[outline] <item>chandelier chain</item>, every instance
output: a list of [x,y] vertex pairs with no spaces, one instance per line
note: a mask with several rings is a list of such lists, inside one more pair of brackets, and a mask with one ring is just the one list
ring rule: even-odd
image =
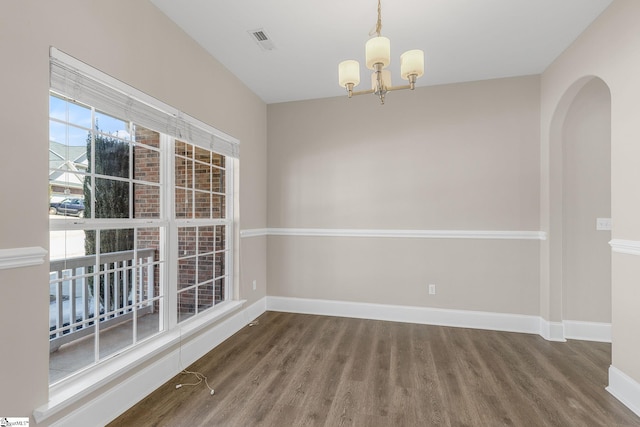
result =
[[382,22],[381,19],[381,0],[378,0],[377,17],[376,30],[375,30],[378,37],[381,35]]

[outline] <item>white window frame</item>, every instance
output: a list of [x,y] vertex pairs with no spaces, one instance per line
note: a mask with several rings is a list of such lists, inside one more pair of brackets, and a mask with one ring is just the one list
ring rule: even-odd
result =
[[[145,341],[56,383],[49,386],[49,402],[34,411],[35,422],[41,422],[126,373],[145,363],[185,339],[201,331],[213,322],[220,320],[241,309],[242,303],[234,292],[237,280],[235,267],[236,223],[234,208],[238,195],[235,186],[235,165],[239,158],[239,140],[204,123],[52,47],[50,51],[52,90],[73,99],[78,85],[73,83],[74,75],[68,82],[59,80],[54,84],[54,79],[65,79],[65,73],[78,74],[80,81],[112,89],[116,99],[114,105],[121,103],[122,113],[104,108],[80,97],[75,98],[104,112],[159,132],[162,144],[174,147],[173,140],[179,139],[225,156],[226,202],[227,245],[225,301],[210,308],[182,322],[177,322],[177,221],[174,214],[174,196],[175,185],[173,173],[175,157],[172,150],[167,150],[161,165],[161,175],[165,176],[166,189],[160,220],[154,220],[154,226],[165,226],[168,235],[165,239],[165,274],[167,290],[164,318],[166,327],[164,331]],[[57,221],[52,222],[51,229],[84,229],[79,220],[76,224],[55,225]],[[150,226],[149,219],[128,219],[125,223],[129,226]],[[112,220],[92,220],[97,225],[114,225]],[[149,125],[149,120],[155,119],[159,126]],[[53,72],[55,67],[63,67],[63,71]],[[130,110],[132,101],[139,109]],[[152,116],[159,111],[161,119]]]

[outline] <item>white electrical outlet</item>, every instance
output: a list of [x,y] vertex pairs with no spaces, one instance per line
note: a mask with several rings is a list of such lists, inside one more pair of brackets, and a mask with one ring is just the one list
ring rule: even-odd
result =
[[257,288],[257,281],[255,280],[253,280],[252,285],[254,292]]
[[428,291],[429,295],[435,295],[436,293],[436,285],[434,284],[429,284],[428,287]]

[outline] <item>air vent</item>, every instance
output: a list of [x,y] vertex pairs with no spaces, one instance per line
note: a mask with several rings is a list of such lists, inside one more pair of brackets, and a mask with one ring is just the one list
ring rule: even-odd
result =
[[269,51],[274,50],[275,46],[269,37],[263,29],[252,30],[248,31],[252,38],[258,45],[262,50]]

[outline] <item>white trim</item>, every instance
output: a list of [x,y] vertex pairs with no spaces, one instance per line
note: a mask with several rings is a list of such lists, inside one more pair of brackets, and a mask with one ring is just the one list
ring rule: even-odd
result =
[[557,342],[566,342],[564,334],[564,326],[562,322],[556,322],[548,321],[540,317],[539,320],[539,335],[545,339],[545,340]]
[[612,239],[609,243],[612,248],[612,252],[634,255],[640,255],[640,241],[630,240],[616,239]]
[[[105,425],[192,363],[224,341],[266,310],[266,302],[264,298],[243,309],[244,301],[231,301],[221,304],[220,310],[168,332],[149,344],[155,346],[155,351],[150,353],[148,349],[136,347],[130,352],[104,362],[101,372],[94,368],[77,375],[67,382],[52,388],[49,402],[33,412],[34,420],[39,423],[53,416],[91,393],[98,395],[61,419],[51,424],[55,426],[72,426]],[[150,365],[139,369],[143,363],[156,357],[164,351],[169,351]],[[114,386],[109,387],[113,382],[117,382]]]
[[591,341],[611,343],[611,324],[609,323],[588,322],[582,321],[568,321],[563,321],[564,329],[564,335],[566,339],[571,339]]
[[546,232],[540,231],[508,231],[486,230],[405,230],[383,229],[331,229],[309,228],[267,228],[267,234],[271,236],[309,236],[332,237],[373,237],[396,238],[436,238],[459,239],[506,239],[529,240],[546,240]]
[[513,314],[443,309],[426,307],[406,306],[339,301],[267,296],[267,310],[297,313],[380,320],[468,328],[536,334],[541,335],[540,326],[540,320],[539,316]]
[[243,238],[258,237],[263,236],[267,236],[268,232],[268,228],[261,228],[259,229],[251,229],[241,230],[240,233],[240,237]]
[[24,247],[20,248],[0,249],[0,269],[7,269],[31,266],[40,265],[44,263],[48,251],[41,247]]
[[637,415],[640,416],[640,384],[632,378],[627,375],[623,372],[611,365],[609,369],[609,384],[606,388],[607,391],[626,406]]

